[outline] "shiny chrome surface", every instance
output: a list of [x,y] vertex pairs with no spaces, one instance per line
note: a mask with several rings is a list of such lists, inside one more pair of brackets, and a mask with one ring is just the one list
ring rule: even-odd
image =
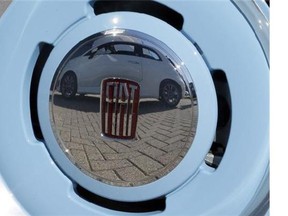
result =
[[269,44],[270,38],[270,18],[269,9],[266,4],[264,0],[241,1],[232,0],[232,1],[239,9],[247,20],[254,32],[265,54],[268,64],[270,64],[270,48]]
[[88,176],[107,184],[121,186],[138,186],[152,182],[166,175],[179,164],[191,146],[196,132],[198,107],[192,79],[185,65],[172,50],[158,40],[140,32],[121,29],[113,29],[95,35],[79,43],[65,57],[55,74],[54,81],[51,86],[51,124],[60,147],[73,164]]

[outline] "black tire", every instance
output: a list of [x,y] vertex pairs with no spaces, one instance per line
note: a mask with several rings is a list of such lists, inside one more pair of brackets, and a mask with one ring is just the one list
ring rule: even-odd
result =
[[66,73],[65,73],[61,80],[61,84],[60,88],[62,95],[66,98],[71,98],[75,96],[77,92],[77,79],[76,75],[72,72],[68,72]]
[[165,81],[161,84],[160,89],[160,98],[161,100],[166,106],[171,107],[176,107],[181,99],[182,98],[182,94],[181,87],[176,83],[172,81]]

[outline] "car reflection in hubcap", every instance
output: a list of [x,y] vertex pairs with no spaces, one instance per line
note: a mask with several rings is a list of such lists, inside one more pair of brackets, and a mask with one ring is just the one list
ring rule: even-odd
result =
[[[56,72],[56,80],[52,83],[51,108],[51,122],[54,134],[59,145],[72,164],[76,166],[84,174],[96,180],[111,185],[126,187],[143,185],[155,181],[171,172],[181,161],[191,146],[195,135],[198,115],[198,106],[192,104],[192,95],[186,93],[193,82],[190,73],[183,63],[172,50],[162,43],[148,35],[133,31],[123,30],[117,35],[101,33],[80,42],[64,59]],[[85,94],[84,98],[76,96]]]

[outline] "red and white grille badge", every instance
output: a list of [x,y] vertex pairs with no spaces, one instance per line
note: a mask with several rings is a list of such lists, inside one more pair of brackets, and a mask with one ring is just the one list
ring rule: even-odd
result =
[[135,138],[137,125],[138,114],[140,95],[140,87],[138,83],[129,80],[117,78],[109,78],[103,80],[101,86],[101,119],[102,135],[112,138],[123,139],[131,139]]

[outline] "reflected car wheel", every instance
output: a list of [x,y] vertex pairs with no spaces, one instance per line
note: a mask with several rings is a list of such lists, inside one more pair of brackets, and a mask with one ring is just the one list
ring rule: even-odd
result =
[[71,98],[75,96],[77,92],[77,79],[76,75],[72,72],[67,72],[63,77],[61,81],[61,91],[62,95],[66,98]]
[[160,94],[161,100],[165,105],[169,107],[173,107],[177,106],[181,98],[181,89],[175,82],[169,81],[167,81],[163,83],[160,88]]

